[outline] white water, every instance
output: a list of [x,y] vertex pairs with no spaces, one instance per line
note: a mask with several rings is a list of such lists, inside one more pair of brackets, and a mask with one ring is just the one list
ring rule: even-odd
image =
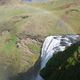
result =
[[[66,47],[72,46],[70,45],[74,43],[74,41],[78,40],[79,37],[80,39],[80,35],[65,35],[67,36],[62,37],[64,36],[50,36],[46,38],[43,44],[41,58],[41,68],[40,69],[44,68],[46,65],[46,64],[48,61],[53,55],[54,54],[60,51],[64,51]],[[37,78],[35,79],[38,80],[43,80],[43,78],[38,74]],[[62,40],[63,43],[61,43]]]

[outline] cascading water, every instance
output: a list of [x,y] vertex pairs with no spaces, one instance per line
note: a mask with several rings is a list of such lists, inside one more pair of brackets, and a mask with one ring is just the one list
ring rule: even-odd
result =
[[[48,61],[53,55],[54,54],[55,54],[60,51],[64,51],[66,47],[72,46],[70,45],[74,43],[79,40],[80,40],[80,35],[67,35],[59,36],[61,35],[57,36],[50,36],[46,38],[43,44],[41,58],[41,66],[40,70],[46,66],[46,64]],[[38,73],[36,80],[44,80]]]

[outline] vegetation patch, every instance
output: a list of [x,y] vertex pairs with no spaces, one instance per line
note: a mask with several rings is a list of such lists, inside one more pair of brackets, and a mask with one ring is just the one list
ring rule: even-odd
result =
[[29,44],[27,45],[30,50],[34,53],[38,53],[36,54],[40,53],[40,46],[38,44],[32,43],[33,44]]

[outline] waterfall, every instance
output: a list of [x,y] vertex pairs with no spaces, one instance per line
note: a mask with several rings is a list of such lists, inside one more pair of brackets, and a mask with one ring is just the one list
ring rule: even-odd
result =
[[[41,66],[40,70],[46,66],[46,64],[51,57],[55,54],[60,51],[64,51],[66,47],[72,46],[70,45],[74,43],[78,40],[79,40],[80,40],[80,36],[80,35],[66,35],[62,36],[58,35],[60,36],[50,36],[46,38],[43,44],[42,48],[41,61]],[[43,80],[43,79],[38,73],[36,80]],[[78,39],[78,38],[79,38],[79,39]]]
[[45,80],[38,74],[36,78],[36,80]]

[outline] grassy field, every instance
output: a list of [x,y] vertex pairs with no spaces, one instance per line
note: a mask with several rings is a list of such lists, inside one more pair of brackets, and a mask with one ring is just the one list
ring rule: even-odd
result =
[[[56,0],[55,2],[53,1],[49,3],[35,4],[31,4],[18,2],[14,0],[15,1],[11,0],[13,1],[9,3],[9,1],[2,5],[0,1],[0,71],[1,73],[2,72],[4,76],[5,74],[7,79],[7,76],[16,75],[18,73],[27,71],[30,67],[34,65],[39,56],[41,44],[38,44],[39,42],[35,40],[33,42],[33,39],[29,37],[31,39],[27,40],[26,36],[29,35],[34,36],[38,36],[38,35],[43,37],[46,36],[50,35],[67,34],[80,34],[80,5],[80,0]],[[1,78],[4,80],[5,80],[2,76],[2,75],[0,72],[0,79]],[[18,42],[20,44],[17,46]],[[4,1],[6,0],[2,0]],[[4,66],[5,64],[5,68]]]

